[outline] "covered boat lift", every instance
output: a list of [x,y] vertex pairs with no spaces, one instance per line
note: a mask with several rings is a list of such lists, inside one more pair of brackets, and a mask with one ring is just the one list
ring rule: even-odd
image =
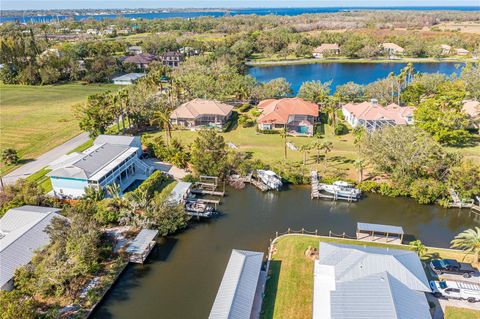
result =
[[131,243],[126,250],[126,252],[129,256],[129,262],[144,264],[145,261],[149,254],[153,249],[156,243],[156,238],[158,234],[158,230],[146,229],[142,229],[139,233]]
[[361,223],[357,223],[356,236],[357,240],[386,243],[393,244],[402,244],[403,240],[404,234],[403,228],[399,226],[385,225],[379,224]]

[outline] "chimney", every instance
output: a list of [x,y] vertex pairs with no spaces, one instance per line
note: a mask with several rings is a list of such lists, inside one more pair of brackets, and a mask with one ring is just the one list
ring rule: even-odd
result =
[[372,105],[376,106],[377,104],[378,106],[378,100],[376,99],[371,99],[371,101],[370,101]]

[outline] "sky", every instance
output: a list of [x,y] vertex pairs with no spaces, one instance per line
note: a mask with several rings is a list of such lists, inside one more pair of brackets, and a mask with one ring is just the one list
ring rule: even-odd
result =
[[264,1],[252,0],[99,0],[35,0],[0,0],[0,6],[1,10],[18,10],[59,9],[106,8],[221,8],[235,7],[233,8],[252,7],[258,8],[263,7],[321,7],[328,6],[332,7],[351,6],[455,6],[480,6],[480,0],[372,0],[268,0]]

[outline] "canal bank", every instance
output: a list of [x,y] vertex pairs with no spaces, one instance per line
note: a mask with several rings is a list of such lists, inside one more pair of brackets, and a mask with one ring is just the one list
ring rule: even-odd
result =
[[335,233],[347,232],[353,236],[357,221],[384,224],[401,225],[410,237],[406,237],[406,241],[416,238],[421,239],[427,246],[448,247],[451,239],[462,230],[480,224],[480,220],[467,211],[449,210],[436,206],[422,206],[409,199],[385,197],[373,194],[358,203],[333,202],[310,199],[310,187],[291,187],[288,191],[263,193],[248,185],[244,190],[239,191],[228,188],[224,204],[219,207],[224,214],[217,218],[201,223],[196,223],[182,233],[159,241],[159,245],[152,253],[147,264],[143,266],[129,266],[109,292],[92,317],[99,318],[207,318],[229,258],[232,248],[266,252],[270,239],[275,237],[275,231],[283,232],[289,229],[318,229],[318,233],[324,235],[331,231]]

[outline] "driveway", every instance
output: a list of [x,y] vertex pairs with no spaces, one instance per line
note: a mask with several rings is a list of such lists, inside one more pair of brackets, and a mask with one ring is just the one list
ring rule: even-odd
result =
[[88,141],[89,139],[88,133],[81,133],[75,137],[45,153],[40,156],[36,159],[24,165],[4,176],[3,179],[4,184],[8,184],[15,183],[18,179],[27,177],[36,172],[40,170],[61,156],[65,155],[72,150]]

